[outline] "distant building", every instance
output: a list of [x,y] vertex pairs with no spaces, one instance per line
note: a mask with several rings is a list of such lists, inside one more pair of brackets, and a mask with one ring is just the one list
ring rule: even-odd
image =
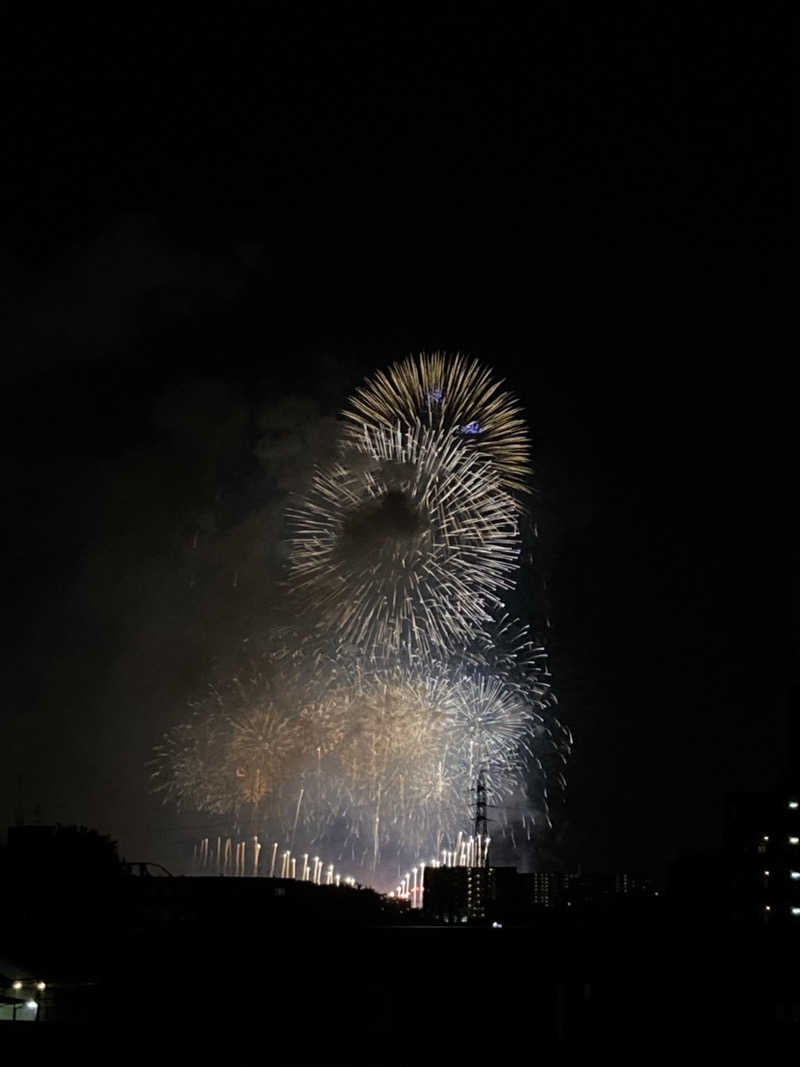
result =
[[615,900],[617,887],[617,876],[613,874],[599,873],[578,873],[567,875],[567,905],[576,912],[590,911],[594,912],[610,910]]
[[519,875],[524,903],[527,909],[554,911],[559,910],[565,906],[567,897],[568,878],[566,874],[551,872],[534,872]]
[[427,868],[425,874],[424,912],[431,920],[449,923],[466,923],[500,921],[525,921],[546,913],[564,912],[569,908],[575,913],[617,910],[632,906],[633,902],[648,900],[656,895],[649,880],[642,876],[628,873],[612,874],[565,874],[557,872],[520,873],[513,867],[464,867]]
[[766,794],[735,794],[727,798],[725,816],[725,863],[728,894],[727,905],[730,918],[772,925],[796,924],[800,930],[800,791],[782,790]]
[[628,907],[635,901],[644,901],[652,899],[657,895],[650,879],[639,873],[620,872],[612,874],[600,873],[577,873],[567,875],[564,895],[568,906],[576,911],[588,911],[595,912]]
[[436,868],[426,868],[425,874],[424,911],[427,917],[444,923],[462,923],[491,921],[497,918],[505,900],[516,891],[517,869],[510,867],[501,867],[443,866]]
[[800,790],[783,789],[768,793],[737,793],[726,797],[723,848],[680,855],[671,866],[669,888],[670,901],[685,913],[717,920],[730,920],[764,926],[800,927]]

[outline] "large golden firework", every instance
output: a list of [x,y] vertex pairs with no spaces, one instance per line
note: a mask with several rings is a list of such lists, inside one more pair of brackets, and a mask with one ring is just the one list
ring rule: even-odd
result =
[[460,354],[452,356],[438,352],[409,357],[392,365],[388,371],[379,371],[355,392],[343,412],[355,440],[360,438],[363,427],[393,429],[397,424],[408,430],[421,426],[444,438],[457,437],[469,451],[480,452],[491,459],[502,487],[510,491],[528,492],[530,472],[530,440],[520,403],[488,369],[475,360]]

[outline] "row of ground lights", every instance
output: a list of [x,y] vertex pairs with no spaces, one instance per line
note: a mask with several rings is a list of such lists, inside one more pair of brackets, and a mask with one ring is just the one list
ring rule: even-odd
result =
[[[39,1005],[37,1001],[31,998],[25,1002],[25,1007],[31,1010],[38,1009]],[[12,989],[17,992],[21,991],[23,987],[23,982],[18,979],[12,982]],[[40,980],[34,983],[36,989],[39,993],[43,993],[46,988],[46,983]]]
[[[792,835],[788,839],[788,844],[795,846],[800,844],[800,837]],[[790,914],[795,917],[800,917],[800,906],[790,906]],[[789,877],[794,881],[800,880],[800,871],[792,870]],[[800,805],[797,800],[792,800],[788,802],[789,809],[796,810]],[[763,872],[765,878],[769,878],[770,872],[766,870]],[[770,912],[772,907],[765,904],[765,911]],[[768,835],[764,835],[763,839],[764,843],[769,841]]]

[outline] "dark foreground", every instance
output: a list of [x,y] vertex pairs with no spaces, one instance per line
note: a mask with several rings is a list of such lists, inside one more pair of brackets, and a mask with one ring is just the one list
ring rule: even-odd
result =
[[[467,1057],[532,1062],[547,1054],[619,1053],[649,1062],[724,1052],[769,1052],[796,1042],[800,1026],[799,940],[791,931],[713,922],[713,917],[674,915],[665,907],[634,915],[546,917],[527,927],[428,927],[372,907],[317,910],[306,902],[277,910],[270,898],[205,888],[202,906],[186,898],[179,909],[151,904],[144,910],[129,901],[126,915],[106,913],[98,930],[82,915],[70,931],[50,929],[48,939],[28,936],[30,965],[49,979],[38,1023],[0,1023],[0,1043],[9,1062],[153,1063],[382,1064],[454,1063]],[[26,939],[17,926],[11,940],[18,959]]]

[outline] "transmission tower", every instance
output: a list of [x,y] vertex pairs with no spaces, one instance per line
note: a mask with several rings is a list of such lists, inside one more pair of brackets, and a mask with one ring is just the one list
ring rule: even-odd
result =
[[484,773],[481,769],[479,773],[476,785],[475,826],[475,839],[479,840],[488,836],[487,797],[487,793]]

